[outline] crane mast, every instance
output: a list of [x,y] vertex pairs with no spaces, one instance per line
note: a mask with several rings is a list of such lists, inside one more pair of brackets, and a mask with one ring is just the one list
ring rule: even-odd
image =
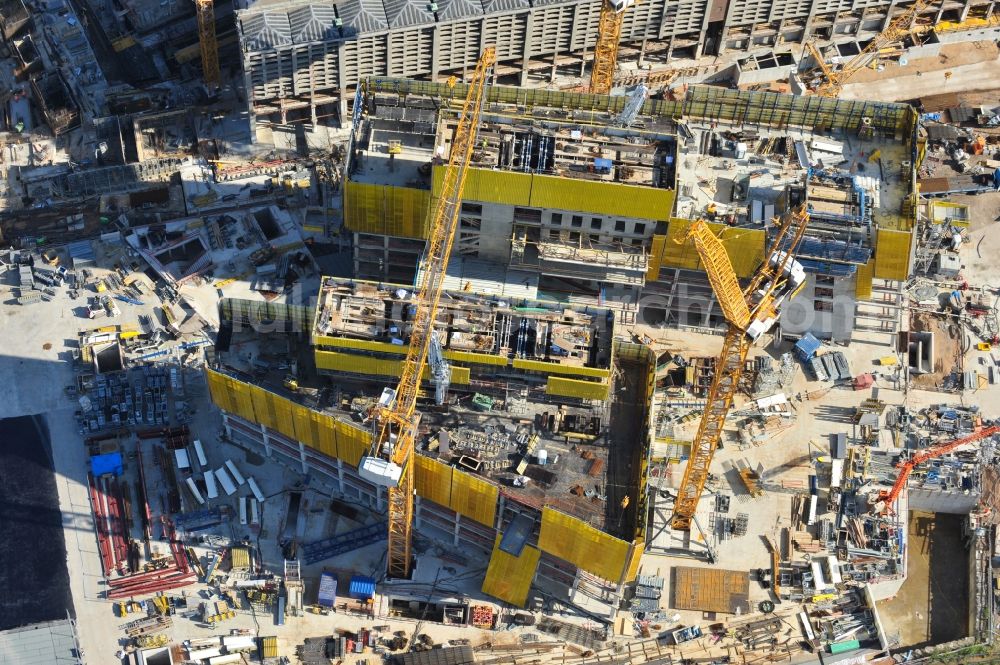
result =
[[211,88],[218,87],[221,81],[220,68],[218,54],[214,8],[214,0],[195,0],[203,73],[205,84]]
[[804,271],[792,257],[804,233],[809,218],[804,206],[786,214],[773,241],[770,254],[745,289],[740,291],[739,282],[724,246],[703,220],[695,221],[684,240],[693,240],[720,305],[729,323],[697,433],[694,439],[682,482],[679,488],[671,523],[673,529],[686,531],[690,529],[726,419],[736,393],[747,355],[753,343],[775,323],[784,302],[794,296],[804,281]]
[[418,287],[415,293],[410,340],[399,383],[395,391],[387,390],[374,411],[372,445],[358,467],[360,476],[387,488],[388,506],[388,543],[387,574],[393,578],[406,578],[410,574],[414,487],[412,460],[419,417],[416,406],[421,378],[427,365],[434,334],[433,329],[443,288],[448,263],[459,220],[463,190],[480,122],[487,83],[496,57],[494,47],[487,47],[483,52],[470,82],[452,144],[440,194],[431,211],[427,249],[422,261]]
[[916,466],[952,451],[959,447],[1000,433],[1000,426],[990,426],[979,430],[967,436],[956,439],[927,448],[910,459],[899,463],[900,472],[890,491],[881,491],[876,503],[882,505],[882,511],[891,513],[893,510],[892,506],[905,488],[909,477]]
[[614,75],[617,63],[620,40],[625,10],[634,4],[634,0],[602,0],[598,36],[594,49],[594,58],[592,66],[589,90],[592,94],[609,94],[612,88]]

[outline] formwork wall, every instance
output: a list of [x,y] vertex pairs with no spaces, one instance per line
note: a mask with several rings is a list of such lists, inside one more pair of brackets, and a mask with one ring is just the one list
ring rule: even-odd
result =
[[357,182],[349,180],[344,183],[343,193],[344,219],[345,227],[351,231],[392,236],[427,239],[428,234],[427,220],[430,201],[430,192],[419,189]]
[[[668,225],[666,234],[653,236],[646,281],[655,281],[658,277],[662,267],[701,270],[701,260],[693,241],[685,238],[694,221],[672,218]],[[744,278],[751,277],[764,259],[765,231],[757,229],[740,229],[729,227],[723,224],[709,223],[709,227],[720,239],[726,250],[737,276]]]
[[[339,459],[356,468],[371,442],[369,432],[250,384],[211,369],[206,369],[210,397],[216,406],[249,422],[258,424],[327,457]],[[588,572],[615,583],[633,578],[638,565],[636,560],[641,552],[641,533],[636,542],[628,542],[604,533],[575,517],[545,507],[538,549],[563,559]],[[484,479],[418,454],[414,458],[414,482],[417,495],[423,500],[443,506],[473,521],[491,529],[495,527],[500,496],[498,486]]]
[[879,229],[876,236],[874,278],[902,281],[906,280],[909,274],[911,252],[912,232],[887,229]]
[[[515,173],[471,168],[463,196],[463,201],[477,201],[535,208],[585,212],[602,215],[655,220],[667,219],[673,207],[674,194],[672,190],[610,182],[583,180],[548,175]],[[445,167],[434,167],[432,193],[435,200],[440,194]]]

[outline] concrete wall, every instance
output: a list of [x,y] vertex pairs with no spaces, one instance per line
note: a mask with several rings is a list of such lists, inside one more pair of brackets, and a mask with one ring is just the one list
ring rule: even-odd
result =
[[971,492],[967,494],[960,492],[935,490],[916,488],[909,488],[909,505],[912,510],[953,514],[967,514],[976,508],[980,497],[979,493]]

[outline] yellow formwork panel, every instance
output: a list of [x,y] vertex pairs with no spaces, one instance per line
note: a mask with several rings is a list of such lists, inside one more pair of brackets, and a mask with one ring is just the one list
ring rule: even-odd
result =
[[909,275],[909,264],[911,232],[907,231],[897,231],[880,228],[877,233],[875,252],[874,278],[902,281],[907,279]]
[[451,366],[451,376],[450,380],[452,384],[461,385],[466,385],[470,384],[471,374],[470,368],[457,366]]
[[646,277],[646,281],[654,281],[658,279],[662,256],[666,239],[666,235],[653,235],[651,242],[651,247],[648,262],[648,267]]
[[520,359],[514,359],[512,364],[514,368],[529,371],[534,371],[549,374],[557,374],[583,376],[605,379],[610,376],[610,371],[605,369],[567,365],[551,362],[539,361]]
[[277,417],[273,411],[268,392],[257,386],[250,386],[250,392],[255,416],[254,420],[259,423],[271,429],[275,430],[279,430]]
[[638,574],[642,555],[644,551],[644,539],[638,537],[633,543],[633,545],[629,552],[624,581],[626,583],[634,581]]
[[325,351],[315,351],[316,365],[318,369],[341,371],[367,375],[388,376],[400,376],[402,360],[392,360],[341,352]]
[[425,190],[347,181],[344,187],[344,224],[350,231],[416,238],[426,238],[427,233],[426,222],[427,212],[430,201],[430,192]]
[[547,380],[545,392],[550,395],[573,397],[581,399],[607,400],[609,389],[608,383],[571,379],[563,377],[549,376]]
[[497,502],[499,494],[497,486],[470,474],[454,469],[452,477],[452,486],[449,507],[453,510],[462,515],[490,527],[494,526]]
[[340,457],[337,444],[337,437],[335,429],[335,421],[333,417],[310,410],[310,415],[317,433],[317,450],[323,454],[333,458]]
[[[722,224],[708,223],[708,227],[720,240],[725,248],[737,277],[747,278],[753,275],[764,259],[765,241],[765,231],[753,229],[735,229]],[[660,267],[666,267],[695,270],[703,270],[702,262],[695,246],[693,240],[683,241],[695,220],[671,219],[666,236],[654,236],[650,261],[655,262],[657,267],[656,275],[658,279]],[[660,243],[656,242],[657,238],[663,239]]]
[[541,550],[560,558],[606,580],[617,583],[624,571],[630,544],[602,532],[579,519],[547,507],[543,509],[538,545]]
[[414,481],[416,493],[423,498],[440,505],[445,506],[450,506],[453,477],[453,468],[435,459],[418,454],[414,454]]
[[476,364],[497,365],[507,365],[508,361],[507,357],[478,353],[449,350],[445,350],[443,354],[446,359],[460,362],[464,362]]
[[[515,206],[530,206],[530,194],[532,186],[532,174],[504,171],[469,168],[467,174],[463,196],[465,201],[478,201]],[[434,166],[433,173],[432,198],[440,195],[445,168],[441,166]]]
[[708,226],[717,234],[726,250],[735,271],[740,278],[747,278],[752,276],[764,260],[765,244],[765,231],[755,229],[738,229],[719,224],[710,223]]
[[318,346],[327,346],[339,348],[343,348],[399,355],[405,355],[407,351],[407,347],[402,345],[398,345],[387,342],[381,342],[348,338],[341,338],[325,336],[317,336],[313,342]]
[[312,419],[312,411],[303,405],[292,403],[290,406],[292,420],[294,427],[295,438],[300,441],[305,445],[316,450],[320,450],[318,423]]
[[209,392],[213,403],[225,412],[235,413],[237,409],[237,405],[235,399],[235,394],[229,388],[227,377],[215,371],[208,369],[206,373],[209,388]]
[[341,421],[334,421],[334,428],[336,435],[336,444],[339,458],[357,468],[361,459],[366,453],[371,443],[371,437],[369,433]]
[[254,422],[260,422],[257,417],[252,396],[252,386],[244,382],[229,378],[228,382],[231,390],[234,393],[237,409],[235,413],[245,419]]
[[293,440],[297,438],[292,411],[295,404],[288,399],[272,393],[268,393],[271,410],[275,417],[276,427],[277,431]]
[[526,545],[519,556],[516,557],[498,548],[503,536],[497,535],[495,543],[482,587],[482,592],[520,608],[525,607],[529,591],[536,572],[541,552],[536,548]]
[[875,267],[875,259],[870,259],[867,264],[858,266],[856,274],[856,282],[855,295],[858,300],[869,300],[872,296],[872,285]]
[[620,183],[573,179],[555,176],[533,175],[531,187],[530,206],[535,207],[588,212],[612,216],[660,220],[668,219],[673,209],[674,194],[673,190],[627,185]]

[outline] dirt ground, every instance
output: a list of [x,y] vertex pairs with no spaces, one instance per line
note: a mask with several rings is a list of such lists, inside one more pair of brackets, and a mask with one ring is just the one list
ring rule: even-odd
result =
[[958,326],[941,317],[924,314],[914,314],[911,319],[910,330],[915,332],[932,331],[934,335],[934,357],[933,372],[928,374],[914,376],[912,382],[915,387],[928,390],[935,390],[950,373],[958,367],[961,360],[961,331]]
[[961,536],[963,516],[913,511],[909,513],[908,529],[907,577],[898,594],[892,599],[880,602],[878,608],[888,633],[899,632],[899,651],[962,638],[968,633],[968,581],[966,573],[967,555]]

